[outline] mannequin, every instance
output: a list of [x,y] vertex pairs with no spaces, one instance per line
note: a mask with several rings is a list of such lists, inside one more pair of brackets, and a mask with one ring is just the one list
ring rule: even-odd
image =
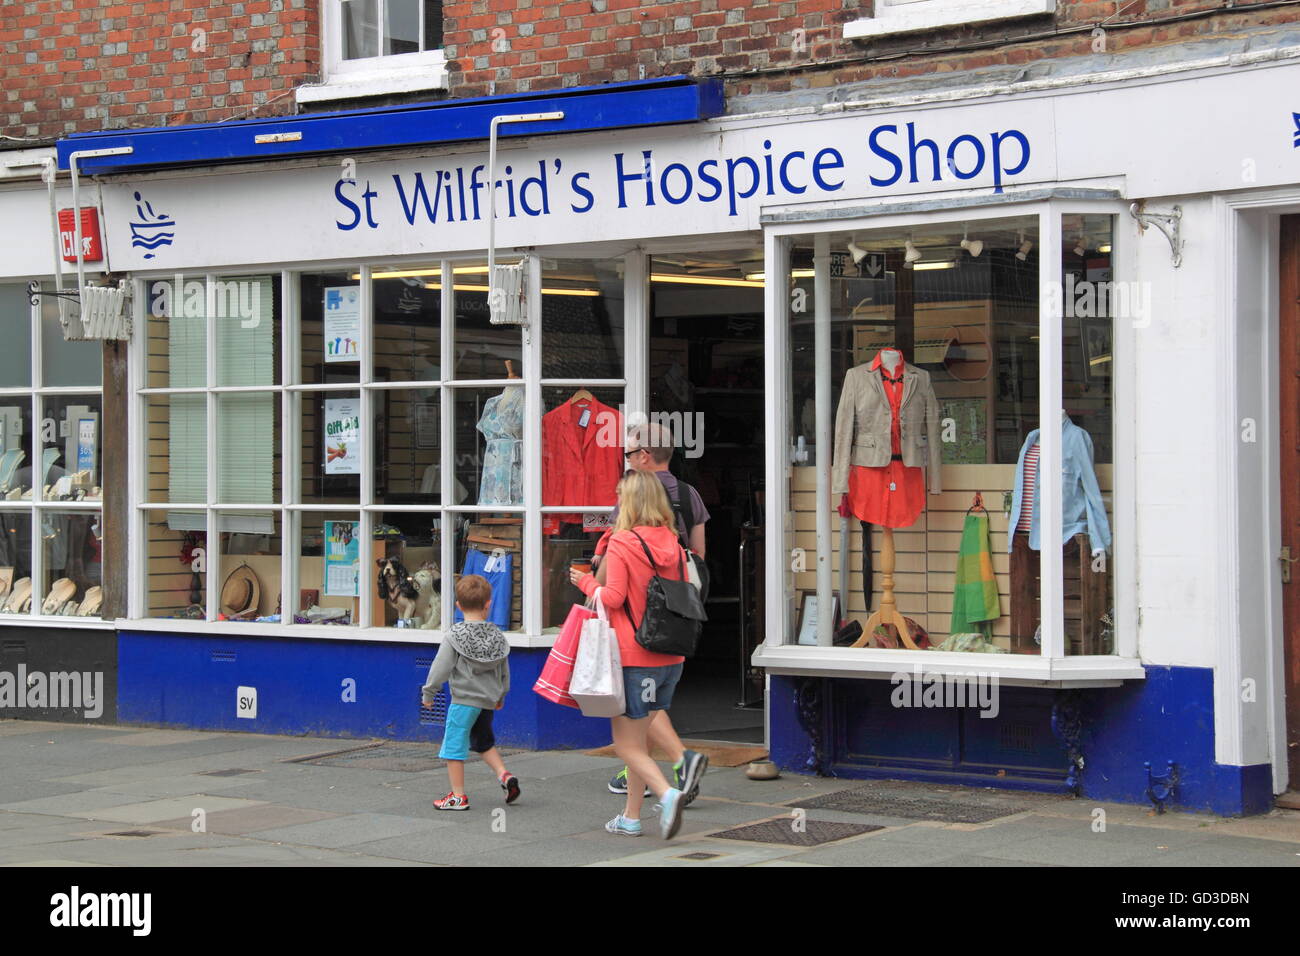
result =
[[907,623],[895,604],[893,572],[896,563],[892,529],[912,526],[924,509],[927,469],[931,493],[941,493],[938,403],[926,372],[906,363],[900,349],[882,348],[871,362],[855,367],[846,374],[836,418],[832,491],[841,491],[840,515],[854,515],[864,523],[863,558],[871,555],[868,524],[879,524],[885,532],[881,550],[882,594],[881,606],[869,619],[862,638],[853,646],[865,646],[878,624],[894,624],[907,648],[916,648]]

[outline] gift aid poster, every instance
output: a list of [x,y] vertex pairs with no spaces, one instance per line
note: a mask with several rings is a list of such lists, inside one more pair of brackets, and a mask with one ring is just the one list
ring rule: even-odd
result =
[[324,452],[325,475],[361,474],[360,453],[360,403],[358,398],[325,399]]

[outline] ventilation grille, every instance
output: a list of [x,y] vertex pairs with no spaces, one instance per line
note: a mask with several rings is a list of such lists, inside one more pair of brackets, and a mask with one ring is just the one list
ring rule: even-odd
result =
[[433,704],[425,707],[421,698],[420,709],[420,724],[425,725],[440,725],[446,723],[448,701],[446,691],[439,691],[435,697]]
[[213,651],[210,658],[214,662],[236,662],[236,653],[229,651]]

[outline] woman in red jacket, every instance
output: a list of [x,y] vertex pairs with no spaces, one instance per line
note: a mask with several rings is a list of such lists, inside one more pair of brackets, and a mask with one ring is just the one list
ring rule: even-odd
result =
[[[623,716],[611,718],[615,751],[628,767],[627,799],[624,811],[605,826],[608,832],[632,836],[641,835],[640,811],[646,785],[659,798],[661,835],[667,840],[676,834],[680,826],[683,792],[671,787],[647,750],[651,711],[667,709],[682,671],[683,657],[653,653],[640,646],[635,639],[636,627],[644,618],[649,583],[656,572],[665,579],[681,580],[684,557],[678,538],[672,507],[661,482],[651,473],[633,471],[624,477],[618,484],[619,513],[605,558],[606,582],[600,586],[592,573],[571,571],[571,580],[589,597],[597,591],[617,635],[625,686],[626,708]],[[654,561],[647,560],[646,548]]]

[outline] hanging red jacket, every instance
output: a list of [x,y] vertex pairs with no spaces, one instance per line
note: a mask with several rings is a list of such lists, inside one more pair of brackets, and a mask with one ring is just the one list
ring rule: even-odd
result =
[[[616,504],[615,488],[624,470],[622,417],[617,410],[595,399],[565,402],[542,417],[542,502],[544,506],[574,505],[607,507]],[[562,522],[581,522],[581,514],[557,516]]]

